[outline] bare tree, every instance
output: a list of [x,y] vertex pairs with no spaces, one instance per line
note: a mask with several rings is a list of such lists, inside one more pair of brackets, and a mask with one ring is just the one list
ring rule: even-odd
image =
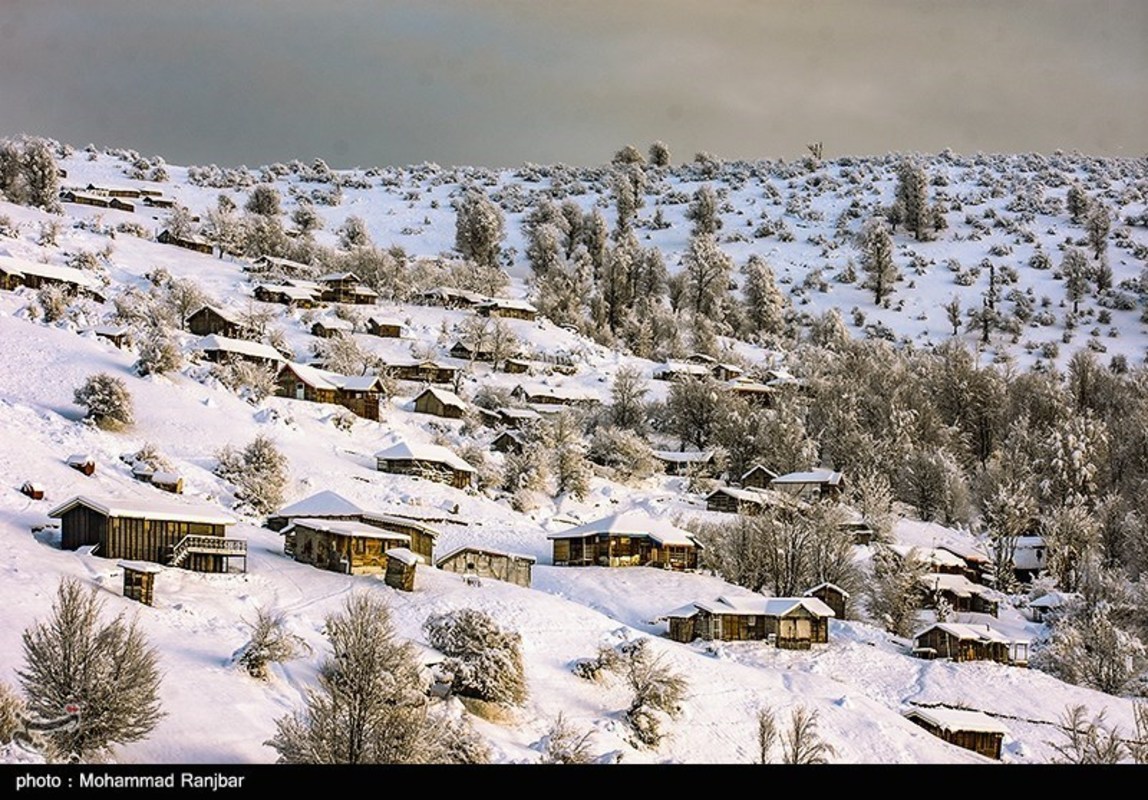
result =
[[17,672],[31,714],[48,719],[59,717],[70,707],[79,707],[79,724],[51,733],[50,740],[54,754],[86,761],[108,755],[115,746],[144,739],[166,714],[161,711],[159,692],[161,681],[158,656],[134,621],[127,622],[122,613],[106,623],[102,618],[103,604],[92,585],[87,591],[76,578],[63,578],[59,584],[50,617],[24,631],[23,642],[25,667]]
[[778,739],[779,734],[775,715],[772,709],[768,707],[762,707],[757,710],[757,736],[758,764],[769,764],[772,760],[772,751]]
[[255,621],[248,623],[251,630],[251,639],[235,654],[235,660],[245,668],[251,676],[261,680],[266,680],[270,673],[268,668],[271,663],[281,663],[301,656],[310,649],[303,640],[287,630],[287,619],[285,613],[260,606],[257,610]]
[[829,764],[829,758],[836,754],[836,749],[822,738],[818,730],[818,711],[802,706],[797,706],[792,713],[789,727],[782,735],[783,763],[792,765],[805,764]]
[[1071,764],[1118,764],[1127,752],[1116,728],[1105,724],[1106,710],[1097,713],[1089,721],[1086,709],[1083,705],[1067,706],[1060,718],[1060,724],[1066,740],[1059,742],[1048,742],[1058,755],[1054,763]]
[[592,764],[596,760],[592,754],[591,741],[592,731],[579,732],[566,718],[564,713],[560,712],[541,742],[542,748],[541,762],[547,764]]

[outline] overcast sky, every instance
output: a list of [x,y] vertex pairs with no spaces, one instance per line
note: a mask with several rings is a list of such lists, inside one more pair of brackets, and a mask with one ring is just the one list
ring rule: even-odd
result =
[[1144,156],[1148,151],[1148,3],[1143,0],[649,0],[434,0],[198,0],[194,3],[139,0],[0,0],[0,135],[38,134],[74,144],[127,147],[180,164],[255,165],[321,156],[335,167],[435,163],[505,166],[533,163],[602,164],[622,145],[665,141],[678,162],[704,150],[725,158],[797,158],[807,142],[822,140],[828,157],[911,151],[1005,152],[1075,150],[1097,155]]

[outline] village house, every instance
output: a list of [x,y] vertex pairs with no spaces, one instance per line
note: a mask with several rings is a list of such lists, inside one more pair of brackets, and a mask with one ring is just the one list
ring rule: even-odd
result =
[[417,566],[427,562],[422,556],[404,547],[395,547],[386,552],[386,567],[384,579],[387,586],[402,591],[413,592],[415,588],[415,579]]
[[668,362],[655,369],[652,376],[654,380],[665,381],[670,381],[687,378],[703,378],[711,374],[708,365],[680,362]]
[[43,500],[45,496],[45,489],[43,485],[37,482],[29,481],[25,481],[21,487],[20,492],[31,500]]
[[992,759],[1000,761],[1004,736],[1010,733],[1006,726],[983,712],[975,710],[938,707],[914,707],[904,713],[904,717],[942,740]]
[[90,477],[95,473],[96,467],[96,461],[90,454],[84,453],[76,453],[69,456],[66,460],[66,464],[70,467]]
[[655,519],[637,512],[612,515],[547,536],[552,541],[554,566],[603,566],[607,567],[652,566],[679,570],[696,569],[701,546],[692,533],[677,527],[665,520]]
[[447,308],[470,308],[488,300],[486,296],[474,292],[441,286],[424,291],[418,295],[419,301],[425,305],[435,305]]
[[348,304],[367,305],[375,304],[378,299],[378,293],[362,284],[362,280],[353,272],[327,274],[319,277],[317,281],[322,287],[322,293],[320,299],[325,302],[332,302]]
[[978,625],[954,623],[936,623],[914,635],[913,655],[923,658],[945,658],[957,662],[977,660],[989,660],[1007,664],[1023,660],[1017,657],[1018,647],[1024,647],[1025,643],[1016,643],[1000,632],[987,625]]
[[428,387],[414,399],[414,412],[447,418],[460,419],[466,414],[467,406],[463,400],[453,393],[443,389]]
[[769,488],[792,495],[804,500],[817,500],[837,498],[845,491],[845,481],[842,473],[824,469],[817,469],[804,472],[794,472],[779,476],[770,482]]
[[1023,583],[1028,583],[1041,575],[1048,568],[1048,551],[1047,544],[1044,538],[1040,536],[1022,536],[1016,538],[1013,553],[1013,564],[1014,574],[1017,580]]
[[243,339],[248,333],[247,328],[237,318],[215,306],[205,305],[187,317],[185,325],[191,333],[201,336],[214,334],[233,339]]
[[[337,521],[359,522],[403,535],[410,549],[428,559],[432,559],[434,543],[440,534],[438,530],[419,521],[393,513],[386,513],[366,509],[330,490],[324,490],[296,503],[286,506],[267,518],[265,525],[272,530],[287,533],[287,529],[296,519],[307,518]],[[285,543],[285,552],[292,551],[294,544],[289,535]]]
[[771,408],[774,402],[775,389],[771,386],[757,382],[751,379],[741,378],[735,378],[724,383],[725,390],[731,395],[745,400],[752,405],[764,408]]
[[843,620],[847,618],[847,610],[850,594],[844,589],[830,582],[824,582],[804,592],[805,597],[814,597],[820,600],[832,609],[836,619]]
[[471,580],[492,579],[516,584],[527,588],[531,586],[532,568],[536,560],[533,556],[518,554],[474,546],[464,546],[455,549],[441,557],[435,562],[435,566],[442,570],[458,573]]
[[380,573],[386,571],[386,550],[409,544],[409,536],[356,521],[309,518],[295,518],[283,532],[285,536],[285,550],[297,561],[314,565],[320,568],[347,574],[367,574]]
[[903,560],[911,558],[924,565],[930,573],[936,573],[954,575],[967,575],[967,564],[963,559],[950,551],[938,548],[915,546],[900,544],[892,544],[889,548]]
[[129,328],[121,326],[100,325],[89,329],[85,333],[90,332],[99,338],[108,341],[116,347],[121,349],[131,346],[132,342],[132,334]]
[[718,380],[723,382],[730,381],[742,375],[743,369],[737,365],[725,363],[716,363],[711,368],[711,375]]
[[311,275],[313,271],[311,265],[285,258],[262,255],[252,261],[244,270],[254,272],[269,272],[287,276],[304,277]]
[[336,317],[330,317],[325,319],[319,320],[313,323],[310,331],[312,335],[321,338],[333,338],[337,336],[342,336],[354,334],[355,326],[351,321]]
[[926,608],[934,608],[943,600],[953,611],[961,613],[970,612],[987,614],[994,617],[998,616],[999,602],[993,590],[972,582],[963,574],[934,573],[921,577],[920,581]]
[[490,447],[493,451],[506,453],[521,454],[524,449],[526,444],[525,439],[521,433],[513,430],[505,430],[498,434],[492,442]]
[[706,496],[707,510],[718,512],[749,515],[756,515],[761,513],[767,506],[766,498],[761,490],[749,489],[740,489],[733,487],[720,487]]
[[168,230],[164,229],[156,238],[157,243],[168,244],[210,255],[214,252],[213,244],[197,236],[185,237],[178,237],[174,235]]
[[939,550],[943,550],[949,552],[963,560],[965,564],[964,574],[972,581],[978,583],[986,583],[993,570],[992,562],[986,554],[971,546],[952,542],[938,542],[936,546]]
[[502,371],[509,374],[521,374],[528,373],[531,368],[531,363],[527,360],[519,358],[508,358],[503,361],[502,367]]
[[346,408],[358,416],[375,421],[380,419],[380,397],[383,388],[378,376],[345,376],[293,362],[284,362],[277,376],[277,396],[313,402],[336,404]]
[[254,288],[254,298],[262,302],[281,304],[289,307],[309,309],[315,307],[319,302],[317,294],[311,289],[290,284],[273,285],[261,284]]
[[538,311],[534,306],[523,300],[503,298],[493,298],[477,304],[475,308],[476,313],[481,316],[492,317],[512,318],[533,321],[537,319]]
[[541,386],[529,387],[519,383],[511,392],[511,396],[517,400],[535,406],[549,407],[558,406],[583,407],[593,407],[599,405],[600,401],[595,397],[583,393],[550,386]]
[[92,193],[85,193],[72,190],[65,190],[59,194],[60,201],[63,202],[84,205],[101,208],[107,208],[109,205],[109,197]]
[[80,495],[72,498],[48,512],[48,516],[61,520],[61,549],[72,550],[93,545],[92,554],[106,558],[138,560],[204,572],[227,572],[231,559],[242,559],[246,568],[247,544],[245,540],[225,537],[227,527],[236,523],[234,519],[212,507],[190,503],[161,503],[130,498],[105,498]]
[[1029,617],[1033,622],[1042,623],[1047,622],[1050,616],[1058,613],[1069,604],[1079,599],[1080,595],[1076,593],[1067,593],[1054,590],[1047,592],[1039,597],[1030,601],[1027,606]]
[[670,623],[670,637],[676,641],[687,642],[699,637],[706,640],[741,641],[772,641],[776,647],[787,649],[809,649],[812,644],[823,644],[829,642],[829,620],[835,616],[834,610],[816,597],[732,597],[722,596],[712,601],[698,601],[662,616]]
[[516,430],[522,430],[540,422],[542,418],[538,412],[532,409],[526,408],[520,408],[502,407],[496,410],[500,423],[505,425],[509,428]]
[[447,448],[436,445],[400,441],[375,453],[378,472],[413,476],[447,484],[459,489],[467,489],[474,480],[475,469]]
[[739,481],[741,488],[746,489],[754,488],[757,489],[764,489],[768,488],[771,482],[778,477],[778,475],[760,464],[754,464],[752,467],[741,475]]
[[484,349],[480,346],[473,348],[460,341],[456,341],[452,346],[448,352],[451,357],[461,360],[470,361],[493,362],[495,358],[494,350]]
[[140,198],[143,193],[140,189],[133,187],[102,187],[89,183],[84,190],[98,196],[113,197]]
[[0,290],[14,290],[20,287],[38,289],[48,286],[58,286],[75,295],[84,295],[101,302],[105,299],[103,285],[97,277],[89,272],[74,268],[40,263],[8,256],[0,255]]
[[399,380],[414,382],[442,384],[453,384],[459,371],[454,367],[428,359],[422,360],[398,361],[388,363],[384,368],[391,376]]
[[261,366],[274,368],[286,360],[279,352],[269,345],[212,334],[203,337],[195,346],[196,350],[202,353],[205,359],[214,363],[226,363],[234,361],[243,361]]
[[653,458],[660,463],[664,472],[669,475],[680,476],[691,474],[712,474],[713,453],[708,451],[704,452],[690,451],[651,451]]
[[112,197],[108,203],[108,208],[127,212],[134,213],[135,209],[135,205],[132,203],[121,199],[117,197]]
[[367,319],[366,326],[366,332],[377,337],[388,338],[402,338],[405,327],[400,321],[376,316],[372,316]]
[[174,199],[155,196],[145,196],[142,201],[144,205],[150,208],[163,209],[172,209],[175,205]]

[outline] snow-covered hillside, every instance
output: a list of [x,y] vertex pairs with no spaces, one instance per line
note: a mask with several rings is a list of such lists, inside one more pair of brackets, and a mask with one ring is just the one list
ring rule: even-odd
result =
[[[660,616],[693,601],[748,593],[705,571],[552,567],[550,533],[619,511],[638,510],[682,524],[718,518],[683,478],[660,475],[631,486],[594,476],[586,498],[545,499],[523,514],[504,491],[477,492],[375,470],[374,453],[399,440],[487,446],[491,433],[467,422],[413,413],[417,385],[401,382],[376,421],[358,418],[347,426],[337,407],[278,397],[247,403],[195,361],[168,375],[137,375],[138,350],[118,348],[89,329],[111,321],[114,297],[132,286],[144,291],[156,269],[193,282],[221,308],[239,314],[255,307],[246,259],[208,255],[154,242],[168,212],[139,206],[133,212],[65,203],[62,216],[0,202],[12,235],[0,239],[0,255],[61,265],[82,251],[95,254],[109,281],[107,302],[82,301],[52,324],[38,317],[34,290],[0,291],[0,682],[18,686],[23,630],[48,614],[61,575],[97,585],[109,612],[133,615],[161,656],[163,720],[150,737],[116,751],[126,763],[261,763],[274,761],[275,720],[297,707],[327,652],[322,623],[357,588],[383,596],[402,635],[419,641],[429,615],[463,607],[482,609],[521,634],[530,699],[503,719],[473,721],[501,763],[537,763],[539,742],[559,713],[593,735],[595,753],[619,752],[625,763],[750,763],[756,758],[757,710],[768,705],[782,718],[799,705],[814,710],[835,762],[875,764],[972,763],[986,759],[935,738],[902,716],[914,704],[974,708],[1006,725],[1002,761],[1049,764],[1064,736],[1057,723],[1068,706],[1079,705],[1129,734],[1134,730],[1134,701],[1067,684],[1036,670],[987,662],[958,663],[911,658],[911,644],[859,619],[832,620],[829,644],[788,651],[757,642],[675,643]],[[922,162],[932,178],[930,199],[947,203],[947,225],[931,242],[896,233],[896,262],[903,275],[887,308],[874,306],[871,291],[836,278],[860,257],[852,241],[868,209],[893,201],[897,159],[843,159],[817,164],[694,164],[652,173],[637,227],[643,247],[659,247],[674,274],[690,237],[686,208],[695,189],[711,184],[721,197],[721,246],[740,266],[754,252],[768,259],[796,311],[813,316],[836,307],[857,336],[890,334],[898,343],[928,346],[950,338],[944,303],[957,294],[964,309],[979,308],[990,278],[984,259],[1016,272],[1015,289],[1055,317],[1051,324],[1024,325],[1016,336],[994,331],[983,361],[1009,354],[1023,367],[1042,360],[1064,364],[1075,348],[1087,347],[1140,364],[1148,344],[1140,279],[1148,257],[1148,164],[1072,156],[961,156],[945,153]],[[242,446],[261,434],[271,438],[289,462],[288,504],[328,488],[369,509],[435,520],[438,554],[469,543],[536,557],[531,589],[490,580],[474,587],[452,573],[420,566],[413,594],[391,589],[377,576],[346,576],[294,561],[283,552],[283,538],[237,504],[234,487],[213,473],[218,450]],[[228,534],[248,540],[247,572],[208,575],[166,566],[158,577],[153,608],[122,598],[116,561],[60,549],[60,532],[46,511],[76,494],[171,500],[135,478],[122,456],[152,444],[184,479],[184,495],[228,510],[241,520]],[[351,215],[363,218],[374,243],[430,258],[453,250],[459,182],[481,184],[507,207],[510,296],[528,297],[533,289],[521,225],[533,194],[555,186],[587,210],[599,206],[612,218],[607,172],[530,165],[504,173],[424,166],[353,173],[336,206],[314,205],[324,223],[317,240],[334,245],[337,228]],[[513,375],[448,357],[454,334],[474,312],[389,301],[366,311],[402,321],[408,332],[402,340],[354,334],[359,346],[389,362],[427,353],[466,371],[456,390],[472,397],[480,386],[554,388],[609,401],[613,376],[625,365],[651,376],[656,362],[602,346],[546,319],[505,321],[530,354],[571,360],[578,371]],[[592,683],[573,674],[572,665],[607,644],[644,636],[689,685],[683,711],[658,749],[635,747],[622,720],[628,697],[621,683]],[[1056,273],[1062,243],[1087,236],[1069,221],[1065,197],[1072,180],[1113,210],[1113,232],[1106,245],[1114,288],[1084,302],[1086,319],[1064,343],[1065,288]],[[139,186],[156,189],[202,217],[227,193],[241,208],[249,190],[194,185],[186,168],[166,165],[166,183],[129,179],[130,159],[81,151],[61,160],[63,186]],[[269,682],[256,681],[231,661],[258,607],[280,608],[313,653],[274,668]],[[72,392],[97,371],[123,379],[134,401],[135,423],[118,432],[86,423]],[[941,540],[978,546],[969,532],[902,518],[893,533],[903,543],[929,548]],[[273,306],[275,325],[299,360],[310,358],[312,312]],[[286,169],[269,172],[290,216],[300,194],[328,186]],[[1036,638],[1041,628],[1005,603],[994,625],[1018,642]],[[781,356],[759,345],[729,340],[730,352],[758,364]],[[97,472],[86,477],[64,463],[74,452],[93,455]],[[46,498],[34,501],[18,491],[27,480],[43,485]],[[39,244],[42,225],[61,223],[55,244]],[[1028,265],[1038,247],[1051,257],[1052,270]],[[647,400],[665,399],[669,384],[653,380]],[[181,330],[177,342],[190,353],[199,338]],[[144,235],[113,231],[122,223],[137,223]],[[984,625],[985,617],[967,612],[958,621]],[[866,563],[871,548],[858,545],[855,559]],[[665,227],[649,224],[659,211]]]

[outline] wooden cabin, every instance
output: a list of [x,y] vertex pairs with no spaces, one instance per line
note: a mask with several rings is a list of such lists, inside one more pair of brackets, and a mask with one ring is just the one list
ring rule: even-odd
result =
[[412,444],[402,441],[375,453],[378,471],[417,477],[443,483],[462,489],[470,487],[474,478],[475,470],[461,458],[445,447],[428,444]]
[[314,308],[319,302],[315,293],[309,289],[302,287],[287,284],[277,285],[260,284],[254,288],[254,298],[262,302],[274,303],[299,308]]
[[912,559],[923,564],[930,573],[950,575],[967,577],[967,566],[965,560],[949,551],[938,548],[893,544],[888,547],[903,560]]
[[404,547],[391,548],[386,553],[386,568],[384,580],[388,586],[402,591],[413,592],[415,587],[415,578],[417,565],[426,562],[422,556]]
[[67,458],[66,462],[68,466],[90,477],[95,473],[96,467],[96,463],[94,458],[87,454],[72,454]]
[[741,475],[739,481],[741,488],[746,489],[754,488],[757,489],[764,489],[769,488],[770,483],[779,476],[760,464],[754,464],[752,467]]
[[728,487],[720,487],[706,496],[707,511],[749,515],[758,515],[767,507],[763,493],[758,491]]
[[447,418],[460,419],[466,414],[467,406],[463,400],[451,392],[443,389],[428,387],[414,399],[414,412]]
[[175,494],[182,494],[184,486],[182,477],[175,473],[164,471],[155,471],[151,477],[151,484],[160,490]]
[[451,287],[440,286],[425,291],[419,294],[419,301],[425,305],[435,305],[447,308],[468,308],[473,307],[489,299],[484,295]]
[[243,361],[261,366],[276,368],[286,359],[272,346],[240,339],[234,339],[214,334],[210,334],[202,338],[196,345],[196,349],[203,354],[205,359],[214,363],[227,363],[233,361]]
[[521,454],[525,447],[525,438],[519,433],[512,430],[505,430],[495,437],[491,445],[491,449],[497,452]]
[[773,406],[776,389],[772,386],[743,378],[735,378],[723,384],[728,393],[744,400],[753,405],[765,408]]
[[741,376],[744,370],[739,366],[726,363],[715,363],[711,368],[711,375],[718,380],[724,382],[732,380]]
[[938,707],[914,707],[904,713],[905,718],[942,740],[992,759],[1000,761],[1004,735],[1009,735],[1009,730],[1000,722],[981,711]]
[[1005,664],[1012,663],[1013,643],[1009,638],[987,625],[973,625],[953,623],[936,623],[914,636],[914,655],[924,658],[944,658],[959,662],[978,660],[990,660]]
[[118,197],[137,198],[141,197],[142,193],[140,189],[133,187],[103,187],[92,184],[88,184],[85,190],[97,195],[108,197]]
[[339,336],[350,335],[354,333],[355,326],[352,322],[336,317],[317,321],[312,326],[310,331],[313,336],[320,338],[333,338]]
[[842,473],[824,469],[818,469],[809,471],[788,473],[773,479],[768,488],[806,500],[834,499],[839,497],[844,492],[846,484]]
[[1023,583],[1028,583],[1038,577],[1048,568],[1048,550],[1046,541],[1040,536],[1022,536],[1016,538],[1013,556],[1013,564],[1014,574],[1017,580]]
[[502,371],[511,374],[523,374],[529,372],[531,367],[531,363],[525,359],[515,358],[508,358],[503,361]]
[[366,327],[367,333],[376,336],[386,338],[402,338],[403,331],[404,327],[402,323],[396,320],[372,316],[367,319]]
[[277,396],[313,402],[337,404],[366,419],[378,421],[382,386],[378,376],[344,376],[293,362],[284,362],[276,378]]
[[209,255],[212,255],[214,251],[213,245],[209,242],[198,237],[178,237],[172,234],[169,230],[165,229],[157,236],[156,242],[163,244],[168,244],[191,250]]
[[449,350],[450,357],[468,361],[494,362],[494,353],[492,350],[482,349],[480,345],[473,348],[460,341],[456,341]]
[[776,647],[787,649],[808,649],[814,644],[823,644],[829,642],[829,620],[835,616],[834,610],[815,597],[790,598],[736,597],[723,596],[711,601],[694,601],[692,613],[688,606],[669,613],[662,618],[670,621],[670,636],[677,641],[689,642],[698,637],[708,640],[737,641],[772,641]]
[[206,305],[196,311],[187,318],[186,323],[187,329],[198,336],[217,335],[232,339],[242,339],[247,333],[246,327],[226,312],[214,306]]
[[465,546],[456,549],[438,559],[434,565],[440,569],[457,573],[475,580],[492,579],[516,584],[527,588],[531,587],[532,567],[536,561],[535,557],[473,546]]
[[31,481],[27,481],[22,485],[20,490],[22,494],[33,500],[44,500],[45,492],[43,485]]
[[109,207],[109,198],[94,193],[80,192],[71,190],[67,190],[60,193],[59,198],[62,202],[85,205],[93,207],[104,208]]
[[386,365],[385,369],[394,377],[399,380],[440,384],[452,384],[457,376],[458,371],[455,367],[438,363],[432,360],[419,360],[406,362],[396,362]]
[[245,570],[247,553],[246,540],[226,538],[226,530],[235,520],[213,508],[197,504],[158,503],[128,498],[99,498],[80,495],[72,498],[48,512],[48,516],[61,519],[61,547],[67,551],[95,544],[94,554],[102,557],[143,561],[205,572],[228,572],[230,559],[242,558]]
[[246,269],[250,271],[261,272],[272,272],[299,277],[304,277],[313,273],[311,265],[285,258],[262,255],[252,261]]
[[123,596],[149,606],[154,605],[154,584],[156,575],[162,571],[161,567],[155,564],[145,562],[121,560],[118,565],[123,571]]
[[331,302],[360,305],[374,305],[378,299],[378,293],[362,284],[362,280],[353,272],[325,274],[315,281],[322,287],[321,300],[325,302]]
[[992,560],[984,553],[972,547],[950,543],[937,543],[937,549],[951,553],[965,562],[965,574],[972,581],[978,583],[986,583],[993,570]]
[[1050,591],[1029,602],[1028,607],[1029,617],[1033,622],[1042,623],[1047,621],[1050,616],[1059,613],[1066,605],[1080,598],[1077,593],[1067,593],[1056,591]]
[[843,620],[847,618],[847,608],[850,595],[846,590],[829,582],[824,582],[804,592],[805,597],[814,597],[820,600],[833,610],[836,619]]
[[347,574],[374,574],[387,571],[387,549],[409,545],[410,537],[405,534],[387,530],[358,521],[302,517],[294,519],[290,525],[282,531],[285,536],[284,550],[297,561],[310,564],[319,568]]
[[920,577],[921,589],[926,608],[935,608],[942,599],[957,613],[980,613],[998,617],[999,601],[991,589],[974,583],[962,574],[933,573]]
[[157,196],[145,196],[142,201],[144,205],[151,208],[164,209],[172,209],[175,205],[174,199]]
[[121,349],[128,347],[132,344],[132,335],[130,329],[122,326],[97,326],[89,330],[97,337],[111,343],[116,347]]
[[501,423],[514,430],[521,430],[529,427],[537,423],[541,420],[541,416],[536,410],[525,408],[510,408],[504,407],[496,410]]
[[45,264],[3,255],[0,255],[0,289],[13,290],[23,287],[38,289],[48,286],[58,286],[71,295],[88,296],[99,302],[104,302],[104,288],[99,279],[90,272],[70,267]]
[[297,519],[306,518],[340,521],[357,522],[407,536],[408,547],[429,561],[433,558],[433,550],[439,531],[417,520],[394,513],[389,514],[365,509],[335,492],[325,490],[281,509],[267,519],[265,525],[272,530],[283,531]]
[[680,570],[697,569],[701,546],[692,534],[664,520],[655,519],[637,512],[630,512],[607,517],[547,536],[553,543],[553,565],[558,566],[603,566],[607,567],[650,566]]
[[654,380],[665,381],[671,381],[692,378],[699,379],[710,375],[710,370],[706,365],[678,362],[668,362],[655,369],[652,376]]
[[511,396],[517,400],[536,406],[551,406],[592,407],[599,405],[599,400],[593,396],[552,387],[545,386],[529,388],[519,383],[511,392]]
[[653,458],[661,464],[664,472],[669,475],[678,476],[688,475],[692,472],[707,474],[712,472],[713,452],[681,451],[651,451]]
[[492,317],[512,318],[533,321],[538,318],[538,309],[526,301],[504,298],[493,298],[478,304],[475,308],[475,312],[481,316]]
[[135,209],[135,205],[117,197],[114,197],[108,201],[108,208],[115,210],[119,210],[131,213],[134,213]]

